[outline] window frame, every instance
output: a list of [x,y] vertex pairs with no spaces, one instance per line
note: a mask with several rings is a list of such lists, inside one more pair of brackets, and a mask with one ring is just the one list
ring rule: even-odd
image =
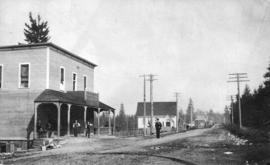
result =
[[[77,82],[78,78],[78,74],[76,72],[72,72],[72,91],[77,91],[77,87],[78,81]],[[75,87],[74,89],[74,84],[73,83],[74,79],[73,76],[76,75],[75,80]]]
[[[19,63],[19,67],[18,80],[19,80],[18,83],[18,88],[21,89],[29,89],[31,85],[31,64],[26,62],[27,63]],[[28,65],[28,87],[22,87],[21,84],[21,66],[23,65]]]
[[171,127],[171,122],[170,121],[166,121],[165,125],[166,123],[166,127]]
[[[66,74],[65,67],[64,66],[60,66],[60,90],[61,88],[61,84],[63,86],[63,90],[65,90],[66,82]],[[62,81],[62,68],[63,70],[63,84]]]
[[87,75],[83,75],[83,90],[86,90],[87,88],[87,79],[88,79]]

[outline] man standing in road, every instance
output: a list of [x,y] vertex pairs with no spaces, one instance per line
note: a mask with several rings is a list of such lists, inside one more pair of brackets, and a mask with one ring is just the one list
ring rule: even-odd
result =
[[162,126],[161,123],[160,123],[158,118],[157,117],[155,125],[156,131],[156,137],[159,138],[160,138],[160,131]]

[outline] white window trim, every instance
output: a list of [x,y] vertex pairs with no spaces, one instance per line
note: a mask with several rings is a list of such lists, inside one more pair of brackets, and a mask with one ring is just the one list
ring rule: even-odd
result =
[[2,64],[0,64],[1,68],[2,66],[2,70],[1,77],[2,75],[1,80],[0,84],[1,83],[0,89],[3,89],[3,84],[4,80],[3,82],[4,76],[4,70],[3,72],[4,65]]
[[[19,67],[18,80],[19,80],[18,83],[18,88],[21,89],[29,89],[31,86],[31,67],[30,63],[19,63]],[[29,67],[29,78],[28,87],[21,87],[21,65],[28,65]]]
[[76,75],[75,84],[75,90],[73,91],[77,91],[78,80],[77,82],[78,78],[78,74],[76,72],[72,72],[72,91],[73,89],[73,75],[75,74]]
[[[66,70],[64,66],[60,66],[60,91],[61,89],[61,69],[65,70],[64,71],[64,77],[63,86],[63,90],[65,90],[66,84]],[[72,78],[73,80],[73,77]]]
[[[83,75],[83,87],[84,89],[83,90],[87,90],[87,88],[88,86],[87,86],[87,80],[88,80],[88,78],[87,75]],[[86,77],[86,84],[84,84],[84,78]],[[85,88],[84,88],[84,85],[85,85]]]

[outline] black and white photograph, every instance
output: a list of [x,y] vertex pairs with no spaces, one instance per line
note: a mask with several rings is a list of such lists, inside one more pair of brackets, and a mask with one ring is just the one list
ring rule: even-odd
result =
[[0,0],[0,165],[179,165],[270,165],[270,0],[264,0]]

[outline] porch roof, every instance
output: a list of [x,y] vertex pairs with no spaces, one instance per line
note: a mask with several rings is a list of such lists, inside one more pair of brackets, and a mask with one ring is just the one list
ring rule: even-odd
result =
[[115,110],[115,109],[107,105],[102,102],[99,102],[99,109],[100,107],[102,112],[103,111],[110,110],[114,112]]
[[65,92],[48,89],[46,89],[33,101],[36,103],[50,103],[57,102],[61,103],[72,104],[82,106],[86,106],[91,107],[96,109],[100,107],[101,111],[106,111],[110,110],[114,112],[116,110],[115,109],[107,105],[102,102],[99,102],[98,95],[98,94],[87,91],[86,92],[82,91],[69,91]]

